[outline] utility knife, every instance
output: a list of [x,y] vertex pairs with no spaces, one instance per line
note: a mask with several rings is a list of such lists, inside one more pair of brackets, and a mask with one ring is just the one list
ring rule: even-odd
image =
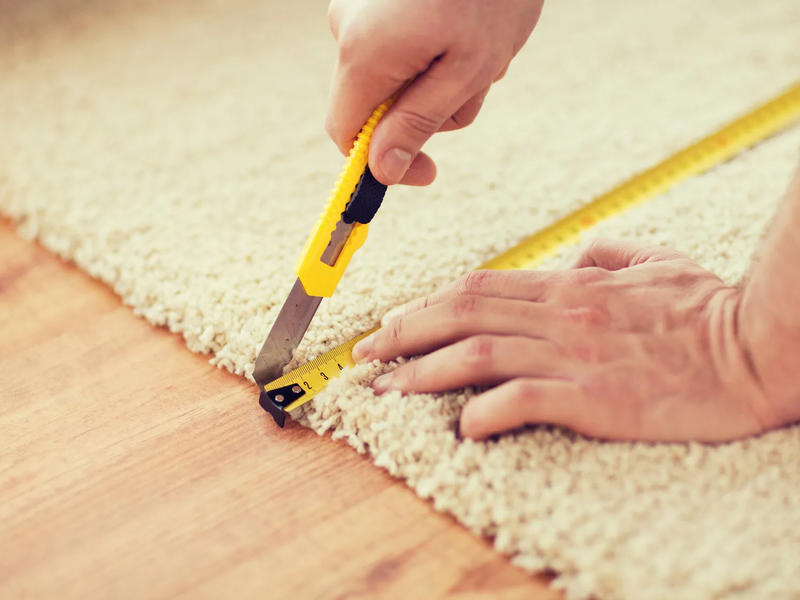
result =
[[400,91],[376,109],[358,134],[339,177],[317,222],[307,240],[301,255],[295,266],[296,280],[255,361],[253,376],[260,391],[259,403],[274,419],[278,426],[284,427],[285,409],[305,393],[300,385],[291,385],[277,389],[267,389],[270,383],[283,376],[285,367],[293,360],[293,354],[303,339],[323,299],[332,296],[354,254],[365,242],[368,232],[368,225],[379,209],[387,188],[372,175],[368,165],[369,146],[375,127],[400,93]]

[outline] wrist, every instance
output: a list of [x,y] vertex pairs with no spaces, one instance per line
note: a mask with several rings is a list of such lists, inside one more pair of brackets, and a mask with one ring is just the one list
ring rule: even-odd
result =
[[780,305],[770,301],[766,290],[748,287],[738,303],[736,318],[738,339],[749,368],[763,395],[765,419],[771,428],[800,420],[800,342],[800,332],[788,326],[780,313]]
[[738,334],[751,363],[752,369],[766,395],[774,405],[780,425],[800,420],[800,310],[800,214],[800,169],[790,187],[785,201],[777,213],[770,230],[760,258],[743,293],[737,316]]

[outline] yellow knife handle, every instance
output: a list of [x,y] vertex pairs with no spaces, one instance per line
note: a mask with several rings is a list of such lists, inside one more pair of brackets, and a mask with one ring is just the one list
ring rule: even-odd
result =
[[296,264],[295,272],[308,295],[320,297],[331,297],[353,255],[365,242],[368,232],[368,224],[356,223],[334,265],[330,266],[322,261],[322,256],[330,241],[332,234],[367,167],[371,137],[378,123],[402,91],[402,89],[376,109],[358,134],[340,175],[320,217],[307,240],[300,258]]

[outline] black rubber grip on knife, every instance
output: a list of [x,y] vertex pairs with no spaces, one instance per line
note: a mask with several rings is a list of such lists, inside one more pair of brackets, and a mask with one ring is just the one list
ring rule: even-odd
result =
[[350,224],[354,222],[365,224],[369,223],[374,217],[381,205],[388,186],[377,181],[367,166],[343,214],[343,220],[346,224]]

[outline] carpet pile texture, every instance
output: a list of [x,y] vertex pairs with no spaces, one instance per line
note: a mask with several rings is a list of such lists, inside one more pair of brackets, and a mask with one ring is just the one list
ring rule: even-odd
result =
[[[91,0],[23,2],[0,1],[0,210],[18,223],[19,229],[108,284],[145,319],[184,335],[189,349],[209,354],[218,365],[245,377],[294,279],[293,265],[344,161],[323,131],[324,113],[335,53],[322,0],[277,3],[269,0]],[[785,89],[800,76],[800,4],[795,0],[549,0],[531,40],[490,94],[476,123],[464,131],[439,135],[426,148],[438,162],[439,178],[429,189],[393,188],[334,298],[324,302],[297,360],[310,359],[378,323],[387,309],[440,287],[620,182]],[[551,427],[530,428],[486,443],[459,442],[454,435],[455,419],[470,393],[375,397],[366,385],[381,365],[351,370],[296,416],[307,426],[345,440],[479,535],[488,536],[523,569],[557,571],[555,584],[574,598],[662,600],[800,598],[800,426],[725,445],[602,443]],[[666,244],[683,251],[733,284],[741,280],[799,159],[800,129],[794,128],[704,176],[686,182],[640,208],[598,225],[592,234]],[[570,248],[548,261],[544,268],[564,268],[576,253]]]

